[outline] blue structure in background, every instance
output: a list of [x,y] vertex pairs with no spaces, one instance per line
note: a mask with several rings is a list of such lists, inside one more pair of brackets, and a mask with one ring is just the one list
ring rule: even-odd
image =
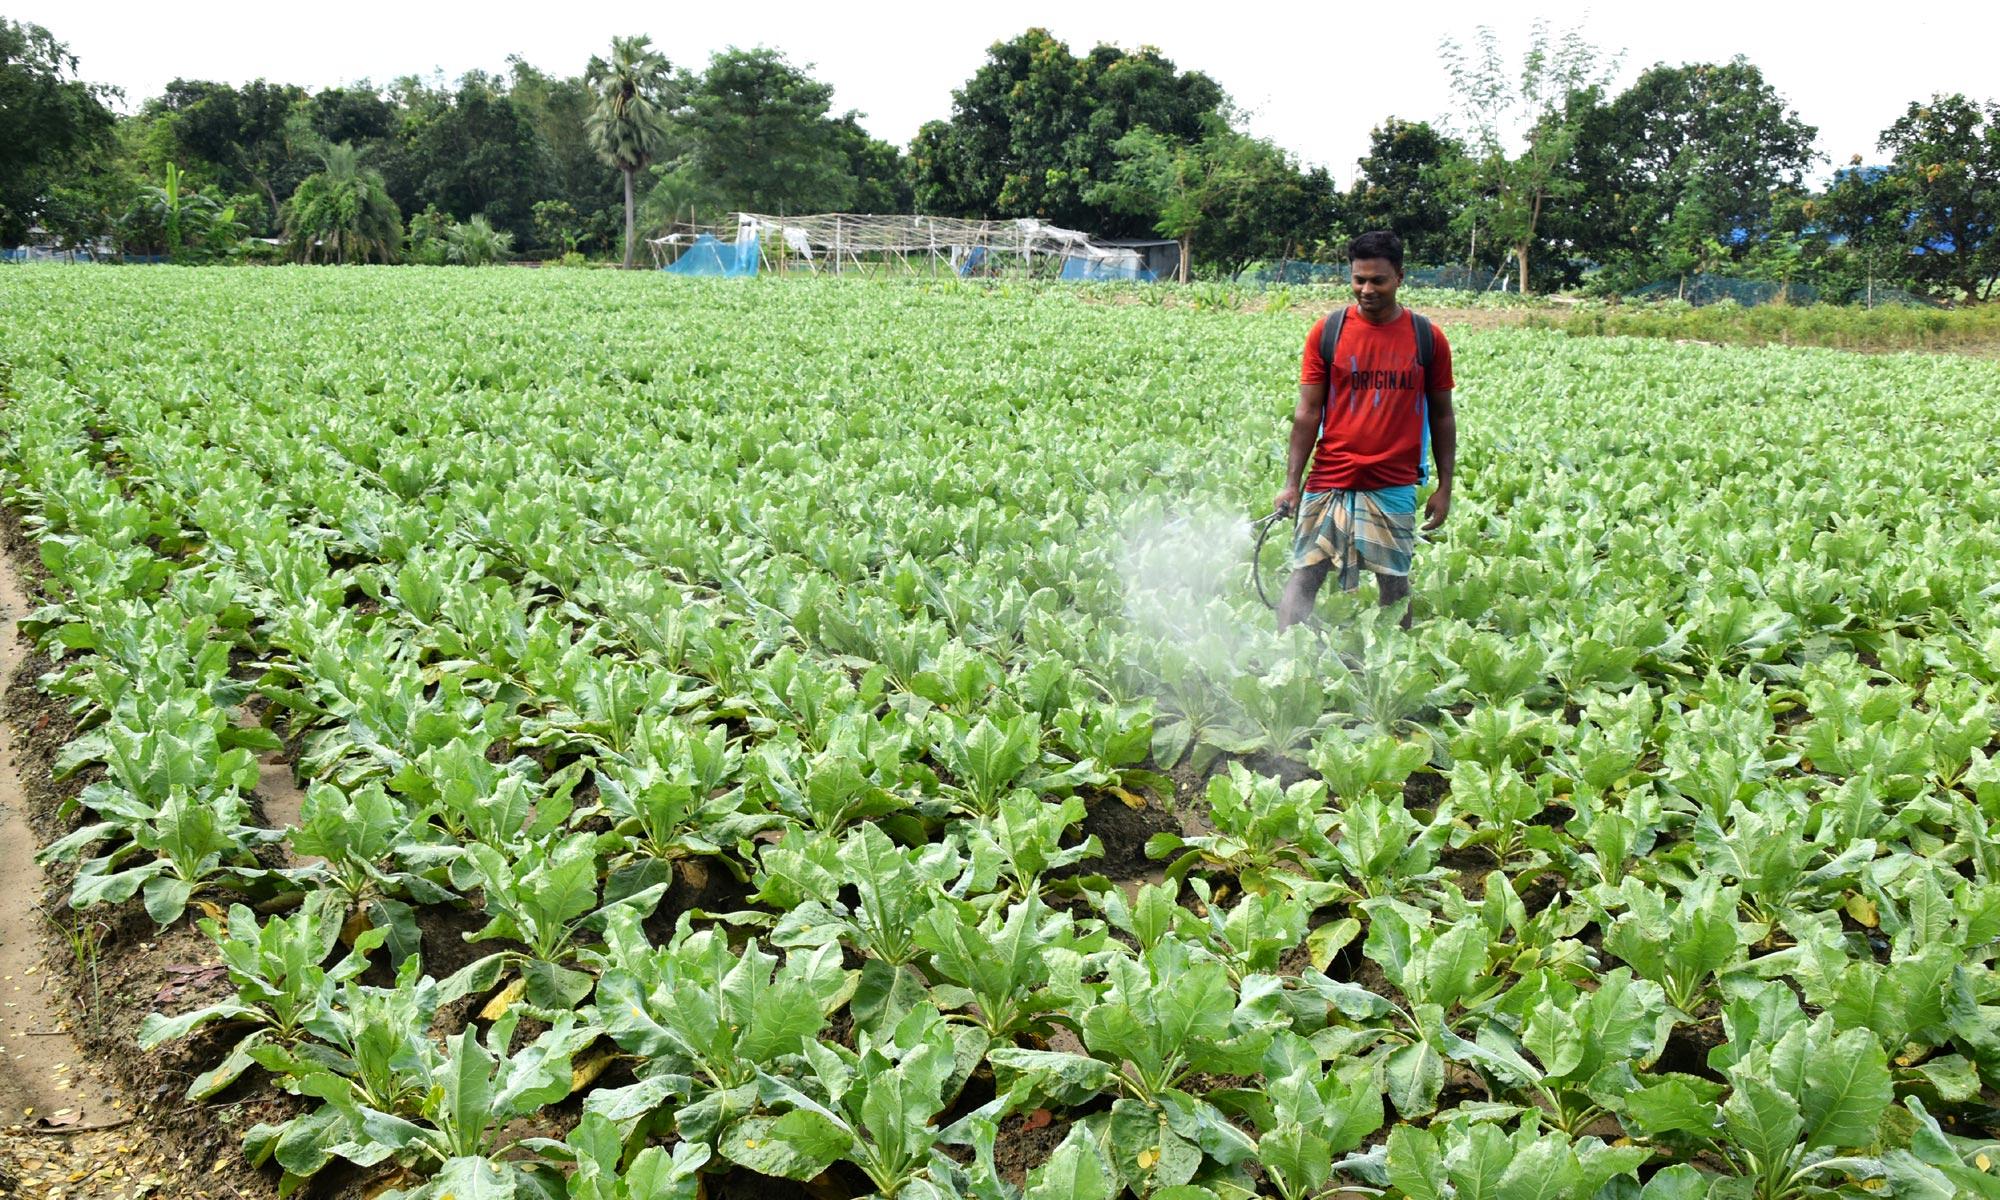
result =
[[1066,281],[1126,281],[1157,282],[1155,274],[1142,265],[1137,254],[1113,259],[1095,259],[1080,255],[1065,256],[1059,278]]
[[970,277],[976,274],[985,266],[987,258],[987,246],[974,246],[969,249],[957,269],[957,274],[961,277]]
[[758,272],[759,243],[756,237],[733,243],[724,243],[711,234],[704,233],[697,236],[689,248],[662,270],[680,275],[710,277],[736,277],[753,276]]

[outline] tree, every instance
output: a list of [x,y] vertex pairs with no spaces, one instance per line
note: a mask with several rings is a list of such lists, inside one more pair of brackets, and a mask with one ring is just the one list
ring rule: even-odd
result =
[[1457,249],[1452,229],[1456,208],[1450,191],[1451,181],[1463,171],[1465,151],[1457,139],[1423,121],[1410,122],[1392,117],[1372,131],[1369,153],[1358,160],[1358,174],[1346,198],[1343,215],[1352,232],[1377,229],[1390,229],[1402,239],[1409,261],[1437,265],[1455,259]]
[[260,228],[277,221],[280,198],[289,194],[313,168],[312,148],[318,141],[310,134],[310,99],[302,88],[256,80],[239,88],[223,83],[174,79],[160,97],[147,101],[141,117],[158,125],[172,147],[171,160],[190,174],[196,185],[227,193],[252,192],[264,198]]
[[1878,281],[1894,280],[1898,284],[1915,282],[1904,269],[1910,258],[1907,235],[1912,223],[1909,199],[1900,181],[1886,166],[1864,166],[1858,154],[1847,167],[1835,171],[1824,193],[1804,201],[1799,207],[1800,226],[1819,233],[1828,265],[1824,272],[1844,277],[1845,291],[1859,291],[1865,304],[1872,308]]
[[[1572,94],[1602,85],[1616,71],[1616,56],[1609,59],[1572,29],[1552,42],[1545,21],[1535,21],[1517,78],[1510,78],[1493,30],[1479,26],[1471,52],[1447,37],[1442,44],[1442,54],[1465,126],[1468,157],[1459,182],[1468,199],[1460,225],[1476,235],[1480,229],[1510,250],[1517,261],[1521,293],[1530,289],[1530,257],[1548,208],[1574,198],[1580,189],[1565,169],[1578,134],[1567,103]],[[1510,138],[1522,144],[1518,154],[1510,150]]]
[[313,95],[306,109],[308,122],[315,134],[328,143],[347,142],[359,146],[385,141],[396,135],[400,113],[372,86],[360,84],[351,87],[325,89]]
[[650,49],[648,37],[614,37],[610,60],[593,57],[585,74],[595,97],[586,127],[600,159],[624,175],[625,237],[624,267],[633,268],[636,240],[634,190],[634,175],[650,163],[665,139],[668,102],[669,65],[665,57]]
[[552,160],[537,131],[503,88],[502,81],[479,72],[468,72],[446,103],[433,105],[406,125],[407,152],[417,170],[416,202],[434,204],[461,222],[481,212],[497,227],[520,239],[533,235],[532,201],[549,193],[554,185]]
[[685,112],[677,123],[690,145],[684,163],[709,201],[731,209],[769,213],[829,211],[852,207],[859,185],[851,169],[849,140],[841,122],[828,117],[833,88],[789,63],[780,52],[766,48],[730,49],[718,52],[687,94]]
[[1120,159],[1108,180],[1093,186],[1085,199],[1123,214],[1155,216],[1154,232],[1178,240],[1180,248],[1179,282],[1189,281],[1193,241],[1203,220],[1209,179],[1198,147],[1176,142],[1142,126],[1126,135],[1115,144]]
[[872,213],[902,213],[912,211],[913,196],[907,161],[896,146],[871,136],[860,126],[858,113],[851,111],[834,122],[834,140],[847,158],[847,171],[856,181],[854,206],[857,211]]
[[1910,253],[1909,274],[1920,286],[1937,291],[1958,291],[1967,302],[1991,298],[2000,275],[2000,155],[2000,103],[1977,104],[1961,94],[1934,96],[1929,103],[1914,103],[1882,136],[1878,147],[1891,155],[1889,174],[1906,207],[1905,243]]
[[1181,72],[1154,48],[1129,52],[1101,45],[1080,59],[1045,29],[1033,29],[989,48],[987,60],[955,95],[951,120],[926,124],[911,144],[910,167],[916,206],[923,211],[962,216],[1031,216],[1112,236],[1150,233],[1157,217],[1089,200],[1093,186],[1111,181],[1119,166],[1118,141],[1142,126],[1173,142],[1188,143],[1205,137],[1226,100],[1219,86],[1200,72]]
[[580,236],[580,228],[575,208],[565,200],[541,200],[532,205],[536,240],[541,247],[557,249],[566,255],[575,252]]
[[[1569,119],[1579,132],[1572,143],[1571,173],[1582,200],[1559,226],[1580,250],[1630,282],[1642,282],[1663,270],[1680,270],[1695,256],[1740,264],[1774,233],[1773,216],[1779,196],[1799,194],[1806,169],[1815,161],[1815,128],[1802,122],[1753,65],[1740,56],[1727,63],[1651,67],[1607,105],[1595,90],[1572,97]],[[1723,249],[1719,257],[1695,249],[1713,244]]]
[[77,59],[43,27],[0,19],[0,242],[15,243],[43,216],[50,189],[77,169],[79,163],[107,145],[115,120],[104,102],[111,91],[76,79]]
[[402,219],[378,172],[361,164],[359,153],[348,143],[338,143],[322,148],[322,170],[306,178],[285,204],[286,234],[292,250],[305,262],[393,261],[402,240]]
[[536,240],[543,249],[571,251],[586,245],[599,250],[609,250],[616,234],[598,239],[593,230],[614,228],[619,222],[619,177],[605,174],[586,127],[593,103],[591,89],[582,75],[559,77],[544,74],[518,58],[510,59],[510,98],[538,133],[547,150],[552,179],[545,199],[569,205],[574,214],[568,228],[573,236],[561,244],[544,240],[541,226],[537,224]]
[[1197,245],[1206,261],[1231,276],[1255,258],[1287,256],[1315,232],[1330,206],[1333,188],[1324,172],[1304,174],[1284,152],[1271,143],[1228,128],[1218,123],[1206,136],[1195,142],[1178,142],[1142,125],[1115,143],[1119,158],[1108,180],[1091,188],[1083,199],[1119,213],[1154,217],[1153,232],[1180,241],[1182,282],[1188,281]]

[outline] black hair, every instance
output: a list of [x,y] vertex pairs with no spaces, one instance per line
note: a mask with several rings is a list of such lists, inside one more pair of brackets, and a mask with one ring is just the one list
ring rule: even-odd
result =
[[1348,255],[1350,262],[1368,259],[1384,259],[1390,262],[1399,275],[1403,273],[1404,251],[1402,240],[1394,232],[1386,230],[1363,232],[1349,242]]

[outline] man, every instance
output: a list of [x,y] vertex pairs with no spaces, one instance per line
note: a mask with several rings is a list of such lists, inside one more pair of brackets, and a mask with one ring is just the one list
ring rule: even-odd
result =
[[[1456,445],[1451,354],[1443,333],[1431,326],[1429,359],[1423,363],[1421,321],[1396,301],[1403,276],[1403,247],[1395,233],[1377,230],[1359,235],[1349,245],[1354,306],[1316,322],[1307,338],[1301,372],[1300,397],[1293,419],[1286,481],[1275,502],[1279,514],[1298,512],[1291,573],[1277,610],[1281,630],[1307,617],[1328,573],[1337,568],[1342,589],[1354,590],[1364,567],[1377,577],[1383,607],[1406,600],[1414,540],[1417,488],[1424,479],[1426,442],[1435,455],[1438,485],[1426,504],[1425,531],[1437,529],[1449,513]],[[1408,629],[1411,615],[1406,608],[1401,623]]]

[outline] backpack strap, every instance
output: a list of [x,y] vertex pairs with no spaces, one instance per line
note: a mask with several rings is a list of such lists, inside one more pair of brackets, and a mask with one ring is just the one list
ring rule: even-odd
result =
[[[1344,306],[1336,312],[1330,315],[1322,325],[1319,343],[1319,354],[1330,389],[1333,376],[1334,358],[1348,308]],[[1426,391],[1428,391],[1428,370],[1433,360],[1435,342],[1434,327],[1428,318],[1411,310],[1411,316],[1416,345],[1418,365],[1426,372]]]
[[1334,359],[1347,312],[1347,306],[1343,305],[1337,312],[1330,314],[1322,324],[1319,346],[1319,352],[1328,387],[1328,398],[1331,399],[1334,370]]

